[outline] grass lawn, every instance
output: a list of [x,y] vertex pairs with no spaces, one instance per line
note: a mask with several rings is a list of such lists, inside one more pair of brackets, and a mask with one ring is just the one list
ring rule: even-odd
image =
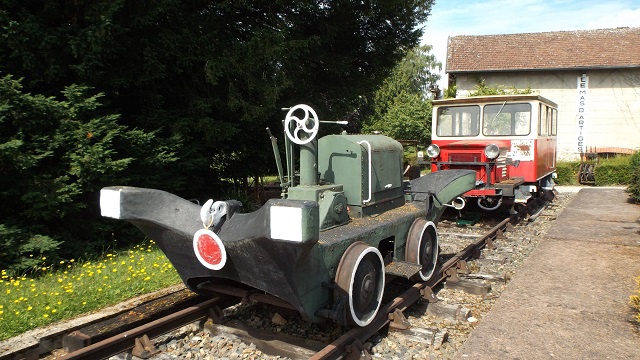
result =
[[101,258],[92,261],[78,262],[72,260],[58,264],[54,267],[50,265],[36,269],[37,276],[22,276],[18,277],[8,276],[5,270],[1,270],[0,287],[0,341],[29,330],[106,307],[136,296],[176,284],[181,281],[177,273],[162,251],[151,240],[130,250],[105,254]]

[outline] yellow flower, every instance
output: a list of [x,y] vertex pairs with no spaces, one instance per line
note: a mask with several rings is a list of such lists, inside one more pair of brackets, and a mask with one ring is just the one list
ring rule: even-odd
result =
[[29,311],[31,311],[33,309],[32,306],[28,306],[27,309]]
[[49,315],[47,314],[43,314],[43,315],[44,318],[48,318]]

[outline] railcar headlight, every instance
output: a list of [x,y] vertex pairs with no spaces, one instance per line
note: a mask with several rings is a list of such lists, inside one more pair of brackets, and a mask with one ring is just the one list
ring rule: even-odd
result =
[[500,150],[497,145],[493,144],[490,144],[485,147],[484,152],[487,158],[492,159],[494,159],[498,157],[500,153]]
[[427,147],[427,154],[430,158],[434,158],[438,156],[440,154],[440,150],[439,146],[435,144],[432,144]]

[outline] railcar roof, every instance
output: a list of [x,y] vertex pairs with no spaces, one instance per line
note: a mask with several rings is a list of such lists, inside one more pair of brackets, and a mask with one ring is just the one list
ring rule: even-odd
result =
[[464,104],[480,104],[509,102],[528,101],[539,101],[553,107],[557,107],[556,103],[542,96],[534,94],[519,94],[515,95],[497,95],[479,96],[460,98],[445,99],[432,101],[434,106]]

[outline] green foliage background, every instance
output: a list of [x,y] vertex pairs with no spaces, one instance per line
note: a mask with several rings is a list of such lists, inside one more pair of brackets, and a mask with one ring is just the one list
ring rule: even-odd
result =
[[[125,171],[132,168],[161,171],[163,166],[176,160],[174,154],[179,142],[167,145],[159,142],[154,133],[130,129],[118,123],[119,115],[103,114],[100,109],[101,94],[91,95],[88,87],[71,85],[62,92],[64,100],[25,93],[19,81],[8,75],[0,79],[0,167],[4,175],[0,178],[0,201],[8,206],[0,207],[0,261],[17,271],[23,271],[34,266],[43,255],[52,258],[77,255],[111,245],[105,242],[104,231],[116,231],[99,220],[98,192],[101,187],[123,181],[144,184],[137,174]],[[102,234],[99,239],[93,238],[94,234]]]
[[636,202],[640,202],[640,152],[637,152],[631,156],[630,161],[630,174],[631,182],[628,189],[632,197]]
[[411,50],[407,55],[394,69],[389,77],[385,79],[382,86],[375,92],[372,115],[365,120],[362,128],[363,132],[379,131],[384,134],[398,140],[417,140],[419,144],[426,145],[430,143],[431,133],[431,118],[432,110],[430,90],[441,77],[436,70],[441,70],[442,64],[438,62],[434,55],[430,54],[431,46],[423,45]]
[[[130,241],[113,223],[99,217],[99,188],[108,185],[146,186],[166,190],[188,199],[214,197],[247,184],[247,178],[275,172],[265,128],[281,129],[282,108],[305,102],[313,107],[322,119],[350,120],[349,132],[360,131],[363,120],[376,112],[375,92],[409,51],[417,46],[434,0],[384,1],[246,1],[158,0],[141,2],[132,0],[62,1],[0,0],[0,72],[2,97],[0,107],[0,157],[1,181],[0,259],[7,268],[19,272],[32,266],[32,258],[78,257]],[[402,102],[415,105],[415,117],[429,110],[411,91],[390,98],[388,110],[397,119],[414,117],[400,111]],[[419,81],[411,86],[423,89],[427,83]]]

